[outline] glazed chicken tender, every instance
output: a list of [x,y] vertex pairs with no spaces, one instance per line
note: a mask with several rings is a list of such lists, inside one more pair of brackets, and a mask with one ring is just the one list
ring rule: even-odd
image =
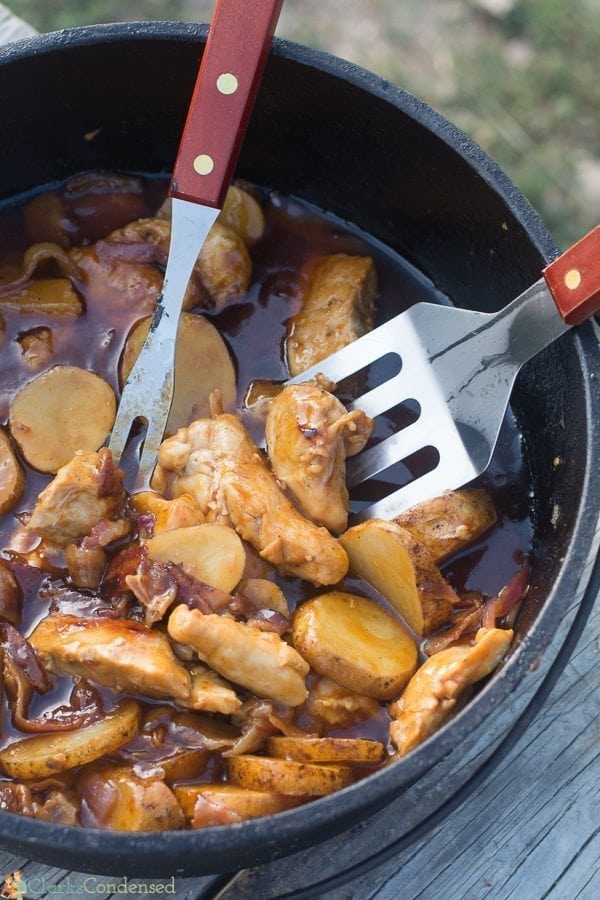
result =
[[324,257],[313,274],[304,297],[301,310],[292,320],[292,325],[287,341],[287,358],[289,370],[292,376],[296,376],[373,329],[375,297],[377,290],[376,273],[372,258],[337,254]]
[[175,497],[183,493],[191,493],[208,521],[232,525],[241,537],[253,545],[264,559],[276,566],[280,574],[297,576],[319,585],[335,584],[347,573],[348,559],[344,550],[325,528],[320,528],[300,514],[284,494],[241,422],[233,415],[221,414],[209,419],[201,419],[180,430],[160,446],[158,459],[160,468],[159,479],[169,480],[168,473],[175,473],[170,488]]
[[508,649],[513,635],[513,631],[494,628],[480,628],[476,635],[474,644],[461,644],[449,647],[430,657],[417,671],[410,681],[401,697],[390,706],[389,710],[393,720],[390,727],[390,736],[400,755],[406,754],[435,732],[454,709],[461,693],[467,688],[491,673],[496,667]]
[[276,478],[288,487],[308,516],[334,533],[338,533],[346,529],[349,507],[349,497],[345,481],[345,458],[359,452],[364,446],[373,431],[373,420],[360,410],[348,412],[339,400],[329,392],[333,385],[325,379],[287,386],[271,403],[266,423],[266,436],[269,456]]
[[103,449],[92,453],[78,452],[70,462],[60,468],[55,477],[39,495],[28,524],[28,528],[40,536],[63,546],[87,534],[102,519],[110,519],[117,514],[125,499],[122,471],[116,467],[109,450]]
[[48,617],[38,624],[28,639],[49,672],[77,675],[120,691],[132,691],[159,698],[187,699],[191,690],[190,675],[183,665],[177,661],[166,636],[135,621],[119,619],[83,618],[65,615]]
[[225,678],[250,690],[259,695],[290,706],[298,706],[308,697],[304,679],[310,667],[301,656],[275,633],[265,632],[225,616],[205,615],[196,610],[179,605],[170,616],[168,626],[169,634],[175,641],[192,646],[203,661]]

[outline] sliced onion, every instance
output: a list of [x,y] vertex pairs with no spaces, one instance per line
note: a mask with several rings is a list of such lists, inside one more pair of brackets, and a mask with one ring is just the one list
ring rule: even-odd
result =
[[529,570],[528,558],[525,558],[521,568],[517,573],[501,591],[498,596],[491,598],[484,604],[481,626],[489,628],[495,627],[497,619],[512,611],[523,598],[528,588]]

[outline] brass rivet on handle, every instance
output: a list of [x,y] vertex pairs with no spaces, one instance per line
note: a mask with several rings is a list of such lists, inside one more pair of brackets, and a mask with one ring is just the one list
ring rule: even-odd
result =
[[193,160],[193,167],[196,172],[201,175],[208,175],[213,171],[214,165],[214,160],[209,154],[200,154]]
[[238,79],[231,73],[223,73],[218,76],[216,83],[217,88],[222,94],[229,95],[235,93],[238,88]]
[[564,275],[564,282],[567,288],[571,290],[578,288],[581,283],[582,278],[581,273],[578,269],[571,269]]

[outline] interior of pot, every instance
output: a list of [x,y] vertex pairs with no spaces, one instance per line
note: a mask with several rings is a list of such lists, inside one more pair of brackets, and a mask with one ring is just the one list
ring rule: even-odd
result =
[[[374,76],[312,51],[279,42],[269,62],[238,168],[239,176],[314,203],[372,234],[414,264],[458,305],[489,311],[498,309],[538,278],[543,262],[556,252],[551,240],[529,205],[491,161],[467,139],[425,105]],[[48,37],[28,48],[8,50],[0,61],[0,90],[3,97],[2,167],[0,171],[0,199],[84,170],[121,168],[128,171],[165,172],[172,166],[201,51],[204,28],[156,25],[152,26],[104,26]],[[584,353],[577,341],[567,338],[544,353],[520,376],[513,403],[524,435],[532,481],[535,530],[532,588],[520,621],[530,626],[564,573],[566,559],[573,558],[572,584],[577,573],[577,538],[590,471],[590,427]],[[282,852],[262,837],[262,854]],[[226,841],[218,852],[231,863]],[[132,836],[131,853],[143,846]]]

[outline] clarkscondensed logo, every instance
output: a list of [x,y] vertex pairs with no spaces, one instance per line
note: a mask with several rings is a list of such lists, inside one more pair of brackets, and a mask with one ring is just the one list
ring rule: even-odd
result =
[[15,870],[15,871],[5,876],[3,882],[0,892],[0,898],[7,900],[23,900],[25,895],[22,880],[22,874],[20,870]]
[[29,892],[54,895],[98,895],[103,896],[122,895],[176,895],[176,886],[174,876],[166,881],[154,882],[144,882],[130,881],[126,875],[122,880],[116,881],[92,875],[84,876],[82,880],[73,880],[71,875],[57,883],[50,883],[45,876],[34,876],[26,880],[20,870],[16,870],[4,877],[0,893],[0,900],[24,900]]

